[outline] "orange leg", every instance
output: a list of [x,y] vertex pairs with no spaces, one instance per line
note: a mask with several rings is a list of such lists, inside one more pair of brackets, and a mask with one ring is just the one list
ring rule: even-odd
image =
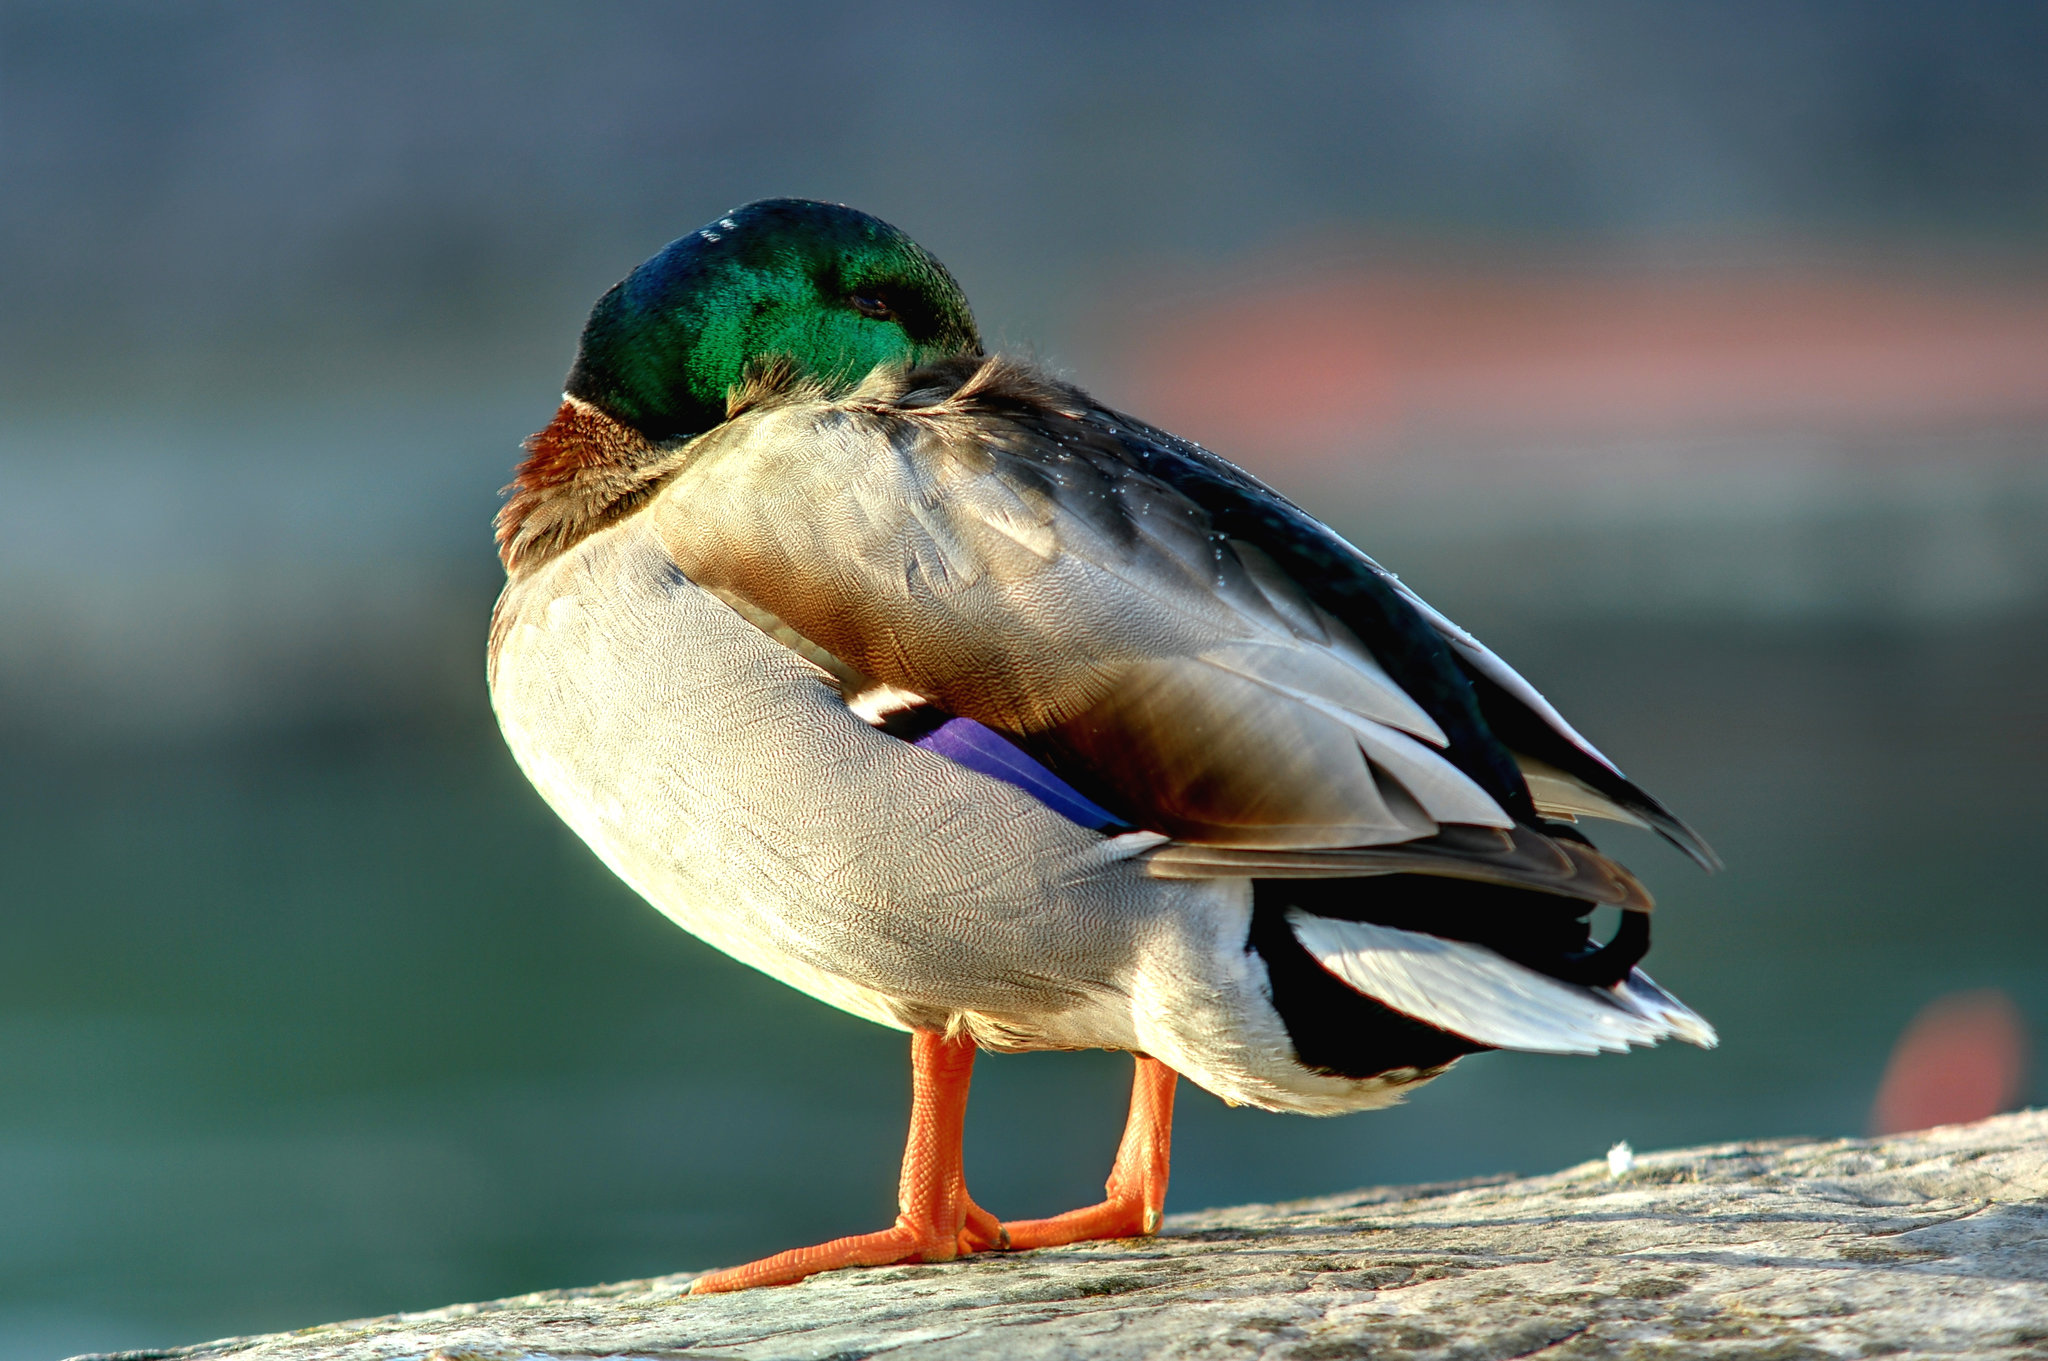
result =
[[912,1119],[899,1185],[899,1217],[891,1228],[779,1254],[738,1267],[708,1273],[692,1283],[692,1293],[710,1293],[793,1283],[816,1273],[841,1267],[948,1261],[977,1251],[1045,1247],[1095,1239],[1143,1236],[1158,1230],[1168,1179],[1172,1110],[1177,1074],[1150,1057],[1138,1057],[1128,1121],[1102,1204],[1044,1219],[1004,1224],[974,1203],[966,1191],[962,1166],[964,1117],[975,1050],[971,1039],[948,1040],[933,1032],[912,1032],[913,1089]]
[[962,1168],[964,1117],[975,1050],[971,1039],[949,1040],[934,1032],[912,1031],[913,1092],[912,1115],[899,1186],[899,1216],[892,1228],[781,1253],[738,1267],[707,1273],[692,1284],[693,1295],[792,1283],[819,1272],[842,1267],[947,1261],[980,1247],[1001,1245],[1000,1225],[968,1201]]
[[1099,1239],[1146,1236],[1156,1232],[1161,1221],[1169,1174],[1173,1104],[1178,1074],[1154,1058],[1138,1056],[1129,1115],[1103,1202],[1046,1219],[1008,1222],[1005,1226],[1008,1248],[1022,1250]]

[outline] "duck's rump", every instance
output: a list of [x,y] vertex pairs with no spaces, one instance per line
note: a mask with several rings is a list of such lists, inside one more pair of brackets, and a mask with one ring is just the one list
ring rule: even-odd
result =
[[1433,876],[1396,874],[1357,879],[1255,879],[1249,945],[1267,967],[1271,999],[1303,1066],[1328,1075],[1359,1079],[1410,1071],[1426,1076],[1467,1054],[1495,1048],[1592,1053],[1674,1036],[1699,1040],[1711,1032],[1634,968],[1649,946],[1649,914],[1624,911],[1610,941],[1600,943],[1590,929],[1595,904],[1546,893]]

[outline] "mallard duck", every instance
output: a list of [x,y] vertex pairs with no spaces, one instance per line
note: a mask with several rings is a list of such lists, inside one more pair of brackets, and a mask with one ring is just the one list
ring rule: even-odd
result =
[[[1181,1075],[1230,1103],[1320,1115],[1384,1106],[1482,1049],[1591,1054],[1676,1038],[1711,1047],[1715,1032],[1636,967],[1649,944],[1650,895],[1579,830],[1587,816],[1650,826],[1711,868],[1702,840],[1584,739],[1516,671],[1340,536],[1221,456],[1102,404],[1034,365],[985,353],[964,292],[940,262],[891,225],[848,207],[779,198],[749,204],[670,244],[602,296],[589,317],[559,411],[528,445],[496,527],[508,579],[490,629],[490,689],[506,742],[539,793],[623,880],[688,932],[815,998],[911,1036],[914,1100],[895,1225],[699,1277],[699,1293],[795,1281],[819,1271],[1154,1233],[1163,1214],[1175,1083]],[[1135,1055],[1134,1098],[1102,1203],[1045,1219],[1002,1221],[973,1202],[962,1177],[962,1123],[975,1050],[1118,1049]],[[1603,903],[1622,909],[1612,940],[1594,939],[1589,915]]]

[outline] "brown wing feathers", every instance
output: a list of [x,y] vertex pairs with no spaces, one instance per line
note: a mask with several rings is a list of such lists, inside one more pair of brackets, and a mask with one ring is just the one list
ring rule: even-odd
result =
[[[1476,879],[1646,910],[1650,900],[1630,874],[1591,849],[1542,834],[1511,761],[1480,724],[1467,685],[1447,657],[1404,658],[1431,678],[1417,687],[1325,604],[1288,543],[1255,542],[1265,521],[1293,516],[1335,537],[1220,459],[1193,468],[1210,492],[1192,497],[1180,479],[1195,449],[1096,409],[1081,393],[997,358],[877,375],[838,401],[766,372],[734,402],[735,418],[695,443],[691,468],[661,506],[663,538],[692,580],[767,612],[859,672],[1005,732],[1114,812],[1179,841],[1153,854],[1149,872],[1166,877],[1325,877],[1415,872]],[[1403,647],[1442,647],[1419,617]],[[1228,501],[1257,494],[1273,506],[1247,510]]]
[[1647,913],[1654,905],[1649,893],[1629,871],[1589,846],[1551,838],[1519,825],[1508,831],[1468,827],[1447,827],[1434,836],[1396,845],[1272,853],[1251,849],[1175,844],[1160,848],[1148,857],[1147,872],[1158,879],[1252,877],[1273,879],[1344,878],[1403,873],[1428,874],[1530,889]]

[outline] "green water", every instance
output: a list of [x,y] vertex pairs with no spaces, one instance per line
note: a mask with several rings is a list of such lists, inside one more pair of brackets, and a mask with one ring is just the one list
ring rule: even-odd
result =
[[[907,1089],[902,1038],[829,1011],[699,946],[621,888],[527,790],[496,741],[480,697],[435,723],[305,734],[234,747],[89,757],[26,745],[0,764],[0,1359],[163,1344],[720,1263],[880,1224],[890,1216]],[[2005,986],[2037,1026],[2048,1013],[2048,915],[2039,871],[2048,769],[2048,629],[2036,618],[1934,630],[1553,628],[1487,632],[1627,768],[1702,827],[1731,867],[1713,880],[1633,833],[1606,837],[1660,893],[1652,972],[1721,1027],[1720,1051],[1675,1048],[1594,1060],[1483,1055],[1394,1111],[1320,1121],[1235,1110],[1184,1087],[1172,1208],[1323,1193],[1362,1184],[1549,1169],[1598,1156],[1617,1138],[1645,1147],[1748,1136],[1859,1133],[1890,1043],[1918,1005],[1955,987]],[[1094,1197],[1119,1129],[1127,1059],[1083,1054],[984,1058],[977,1072],[968,1161],[976,1196],[1001,1214],[1042,1215]]]

